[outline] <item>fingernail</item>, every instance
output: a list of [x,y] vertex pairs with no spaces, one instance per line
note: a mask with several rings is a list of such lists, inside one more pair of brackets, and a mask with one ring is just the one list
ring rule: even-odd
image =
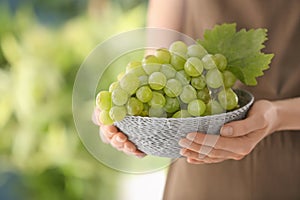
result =
[[230,126],[225,126],[223,127],[222,127],[221,131],[221,135],[228,136],[232,135],[233,133],[233,128]]
[[145,157],[145,155],[136,155],[137,158],[141,158],[140,159]]
[[118,142],[124,142],[125,140],[126,139],[119,136],[117,136],[116,139]]

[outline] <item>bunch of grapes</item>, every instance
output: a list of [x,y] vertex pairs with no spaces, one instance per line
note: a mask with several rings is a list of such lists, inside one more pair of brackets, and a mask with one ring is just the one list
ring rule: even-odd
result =
[[238,108],[238,97],[232,89],[237,79],[232,72],[227,70],[227,59],[221,54],[208,54],[206,50],[199,44],[194,44],[187,46],[183,41],[176,41],[170,45],[169,49],[163,48],[155,50],[155,54],[145,56],[142,61],[131,61],[126,67],[126,72],[120,74],[117,81],[111,84],[108,91],[102,91],[98,93],[96,100],[96,105],[100,110],[99,120],[102,124],[109,125],[122,120],[127,116],[169,117],[178,118],[182,117],[203,116],[217,114],[232,110]]

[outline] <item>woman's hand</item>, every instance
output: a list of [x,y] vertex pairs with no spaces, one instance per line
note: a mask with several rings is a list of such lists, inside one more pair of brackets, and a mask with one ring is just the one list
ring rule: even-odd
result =
[[[229,159],[240,160],[250,153],[261,140],[268,135],[277,130],[278,118],[277,109],[273,102],[265,100],[261,100],[254,103],[248,114],[247,118],[243,120],[231,122],[223,126],[221,130],[221,135],[212,135],[200,133],[189,133],[186,138],[180,140],[179,144],[182,148],[180,154],[187,157],[187,161],[194,164],[211,163],[217,163]],[[215,142],[208,142],[213,141]]]
[[127,136],[123,133],[119,131],[116,127],[111,125],[109,126],[100,124],[99,120],[98,119],[99,113],[100,111],[96,108],[94,111],[93,117],[93,121],[96,125],[100,126],[99,133],[101,140],[105,143],[110,144],[115,148],[120,151],[122,151],[128,155],[133,155],[140,158],[144,157],[146,154],[138,150],[134,144],[128,140]]

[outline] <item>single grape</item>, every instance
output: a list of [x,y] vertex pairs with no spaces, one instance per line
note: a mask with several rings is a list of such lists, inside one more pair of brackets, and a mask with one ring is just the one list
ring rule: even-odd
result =
[[191,79],[191,78],[190,76],[186,74],[184,70],[180,70],[182,71],[178,71],[176,74],[175,78],[183,85],[188,85],[190,83]]
[[178,80],[174,79],[169,79],[166,84],[165,88],[164,89],[165,94],[170,97],[176,97],[180,95],[182,91],[182,86],[180,82]]
[[144,103],[149,102],[152,98],[152,91],[149,86],[143,86],[141,87],[136,91],[136,95],[137,99],[138,99],[142,102]]
[[186,58],[184,56],[175,54],[172,54],[171,57],[171,64],[174,68],[174,69],[178,71],[184,69],[185,61],[186,63]]
[[187,46],[184,42],[180,41],[176,41],[172,43],[169,48],[169,51],[174,54],[181,55],[186,55],[187,51]]
[[159,63],[165,64],[170,63],[171,55],[169,51],[167,50],[169,49],[163,48],[159,48],[161,49],[157,49],[155,52],[155,56],[157,57]]
[[213,58],[213,55],[209,54],[206,55],[202,58],[203,66],[206,70],[208,70],[212,69],[217,68],[216,64]]
[[182,101],[183,102],[188,104],[188,103],[197,98],[197,94],[195,89],[190,85],[185,85],[187,86],[184,86],[181,95],[180,93],[180,98]]
[[203,45],[197,44],[193,44],[189,46],[187,50],[187,53],[188,57],[197,57],[201,59],[207,54],[207,51],[201,46]]
[[161,63],[160,65],[159,61],[156,56],[152,55],[147,55],[149,56],[144,57],[142,61],[142,65],[145,72],[149,75],[153,73],[153,72],[157,72],[160,71]]
[[225,70],[224,72],[223,70],[224,85],[226,88],[231,88],[235,83],[237,79],[233,73],[227,70]]
[[110,118],[115,122],[117,122],[123,120],[126,116],[127,112],[125,107],[123,106],[114,106],[110,109],[109,114]]
[[223,86],[223,76],[221,72],[216,68],[209,70],[208,71],[206,75],[206,82],[208,86],[215,89],[215,88],[219,88],[219,87]]
[[124,71],[122,72],[120,72],[117,76],[117,80],[119,81],[124,77],[125,73]]
[[161,72],[153,72],[149,77],[148,82],[150,86],[153,90],[159,90],[163,89],[166,84],[167,80],[166,76]]
[[152,92],[152,99],[149,101],[149,105],[152,107],[157,107],[155,108],[162,107],[164,106],[166,102],[165,98],[161,93],[157,92]]
[[203,64],[201,60],[199,58],[195,57],[191,57],[189,58],[188,58],[184,66],[184,69],[185,71],[189,76],[196,77],[202,74],[203,70]]
[[114,121],[110,118],[109,111],[105,110],[102,110],[99,115],[99,122],[104,125],[112,125]]
[[192,101],[188,104],[188,112],[193,116],[199,116],[203,115],[206,109],[206,105],[205,104],[202,100],[197,99]]
[[172,117],[173,118],[184,118],[191,117],[191,114],[186,110],[179,110],[181,111],[177,111]]
[[208,103],[210,99],[210,96],[209,91],[207,87],[203,88],[202,90],[198,90],[197,93],[197,98],[205,102],[206,103]]
[[113,90],[112,95],[112,100],[113,104],[120,106],[121,106],[127,103],[128,99],[129,96],[127,92],[121,88],[117,87],[119,88],[115,88],[117,89]]
[[143,104],[144,108],[140,115],[141,116],[145,117],[148,116],[149,116],[149,104],[147,103],[145,103]]
[[120,84],[121,88],[125,90],[127,93],[131,95],[135,93],[135,92],[138,88],[140,84],[139,80],[137,76],[133,74],[125,74],[123,78],[120,80]]
[[161,67],[160,72],[161,72],[165,75],[167,79],[170,79],[175,77],[177,71],[175,70],[171,64],[163,64]]
[[141,114],[143,110],[144,106],[143,108],[143,103],[141,101],[134,97],[131,97],[128,101],[126,105],[127,111],[128,114],[132,116],[136,116]]
[[131,69],[128,71],[125,72],[128,74],[133,74],[138,77],[142,76],[147,75],[147,74],[142,66],[138,66],[138,67]]
[[167,113],[165,111],[162,107],[150,107],[149,110],[149,117],[167,117]]
[[207,104],[206,106],[206,110],[204,114],[205,115],[211,115],[220,114],[225,112],[224,108],[222,107],[218,101],[214,100],[210,100]]
[[200,75],[202,76],[192,78],[191,81],[191,85],[195,88],[199,90],[203,89],[206,85],[205,75],[204,77],[204,75]]
[[132,61],[128,63],[126,67],[126,73],[127,73],[133,69],[140,67],[142,67],[142,63],[139,61]]
[[107,91],[103,91],[99,92],[96,98],[96,103],[97,107],[101,110],[109,110],[111,108],[112,104],[112,102],[111,93]]
[[140,86],[144,86],[148,85],[148,78],[150,78],[146,75],[141,76],[137,77],[139,78]]
[[225,56],[221,54],[216,54],[212,56],[214,57],[213,58],[215,62],[215,63],[220,71],[224,71],[226,69],[227,65],[227,60]]
[[117,81],[112,83],[111,83],[109,87],[109,92],[111,92],[117,88],[119,87],[119,82]]
[[228,89],[220,91],[218,95],[218,99],[222,107],[227,110],[231,110],[235,109],[238,105],[238,97],[234,91],[230,88],[228,88]]
[[165,100],[166,98],[166,103],[164,107],[165,111],[169,113],[173,113],[179,110],[180,110],[180,104],[177,98],[166,97]]

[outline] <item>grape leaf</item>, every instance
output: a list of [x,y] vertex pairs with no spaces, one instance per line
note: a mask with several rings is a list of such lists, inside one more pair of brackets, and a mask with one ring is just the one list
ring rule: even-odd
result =
[[269,68],[269,65],[274,54],[265,54],[260,51],[265,47],[263,43],[267,40],[267,30],[262,28],[246,30],[244,28],[237,32],[236,29],[236,23],[228,24],[217,25],[211,30],[206,30],[204,34],[204,39],[197,41],[211,54],[221,53],[227,58],[228,62],[228,69],[242,82],[247,85],[252,85],[252,86],[257,84],[256,77],[264,75],[263,71]]

